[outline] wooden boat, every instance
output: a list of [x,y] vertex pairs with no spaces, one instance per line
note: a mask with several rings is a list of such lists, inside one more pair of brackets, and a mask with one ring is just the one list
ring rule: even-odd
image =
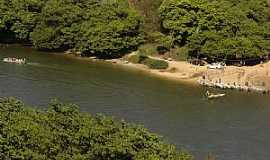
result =
[[222,93],[216,94],[211,93],[208,91],[207,90],[206,95],[208,99],[213,99],[222,97],[226,95],[227,94]]
[[226,65],[227,64],[221,63],[211,63],[213,64],[208,64],[207,67],[209,69],[224,69]]
[[11,63],[22,64],[26,64],[26,59],[24,58],[20,59],[16,58],[12,58],[8,57],[10,58],[5,58],[4,57],[3,62]]

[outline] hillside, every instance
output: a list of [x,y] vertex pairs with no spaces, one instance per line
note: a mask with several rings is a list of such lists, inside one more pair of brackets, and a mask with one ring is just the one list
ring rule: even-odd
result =
[[192,156],[185,152],[180,152],[176,151],[174,146],[164,143],[159,136],[149,132],[143,127],[116,120],[100,115],[94,116],[84,113],[79,112],[76,105],[70,104],[65,104],[55,101],[50,104],[48,111],[39,111],[30,108],[17,99],[11,98],[0,98],[0,119],[1,125],[0,130],[1,134],[0,139],[0,159],[22,159],[45,160],[84,160],[88,159],[103,160],[125,160],[129,159],[136,160],[154,160],[158,159],[163,160],[193,160]]
[[22,2],[18,0],[11,1],[5,0],[0,0],[0,36],[0,42],[10,42],[29,43],[39,50],[60,51],[72,50],[74,52],[78,52],[85,56],[96,56],[100,58],[110,58],[121,57],[125,54],[138,49],[144,54],[162,54],[167,53],[173,58],[178,59],[197,58],[206,60],[208,62],[222,61],[228,64],[255,64],[269,59],[270,47],[269,48],[270,36],[270,11],[269,0],[259,0],[255,1],[247,0],[217,0],[213,1],[205,0],[168,0],[164,1],[160,0],[116,0],[103,1],[93,0],[88,1],[58,0],[26,1]]

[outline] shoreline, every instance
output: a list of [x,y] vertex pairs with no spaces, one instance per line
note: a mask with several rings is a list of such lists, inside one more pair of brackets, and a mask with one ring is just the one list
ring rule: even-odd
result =
[[[228,66],[224,69],[209,69],[205,66],[197,66],[189,63],[185,61],[163,60],[170,64],[168,68],[163,70],[151,69],[146,66],[142,64],[134,64],[129,62],[125,60],[125,58],[105,60],[95,59],[95,57],[82,57],[71,54],[64,53],[65,56],[82,60],[103,62],[102,61],[117,65],[126,68],[138,70],[142,71],[153,76],[156,76],[163,79],[172,80],[179,82],[190,83],[188,84],[206,86],[212,88],[230,89],[245,88],[250,88],[252,89],[240,90],[243,91],[254,91],[258,92],[265,91],[269,92],[270,88],[270,62],[253,66],[244,66],[240,67],[232,66]],[[219,85],[204,85],[201,83],[202,77],[206,77],[205,81],[211,84],[217,84]],[[223,86],[231,86],[234,85],[235,87],[231,87],[227,88]],[[152,57],[150,58],[162,59],[157,57]],[[260,88],[259,90],[253,89],[251,88]],[[220,84],[225,84],[222,86]],[[130,56],[130,54],[126,56]]]
[[[202,72],[198,73],[196,72],[199,75],[195,75],[194,77],[194,72],[198,66],[195,66],[183,61],[181,62],[164,60],[169,63],[169,68],[164,70],[152,69],[148,68],[146,65],[140,64],[135,64],[127,61],[122,58],[118,59],[113,59],[105,60],[97,59],[93,57],[82,57],[71,54],[64,53],[66,54],[63,54],[67,57],[73,58],[86,61],[97,62],[104,62],[122,67],[134,70],[141,71],[145,73],[152,75],[150,76],[155,76],[164,79],[187,83],[195,85],[199,85],[198,82],[199,78],[200,78],[199,74],[202,74]],[[175,71],[170,70],[174,68],[171,63],[174,63],[172,62],[181,63],[181,67],[187,68],[191,68],[184,72]],[[195,70],[191,73],[187,73],[189,72],[186,72],[191,70]],[[206,68],[204,65],[204,70],[206,70]]]
[[96,57],[82,57],[75,54],[70,53],[66,52],[61,52],[61,55],[71,58],[85,61],[98,62],[103,62],[109,64],[116,65],[122,67],[126,69],[130,69],[134,70],[141,71],[150,76],[154,76],[159,78],[168,80],[172,80],[176,82],[186,83],[198,86],[205,86],[211,88],[230,89],[234,89],[242,91],[246,91],[265,92],[270,93],[270,61],[260,64],[253,66],[244,66],[240,67],[234,66],[226,66],[225,69],[209,69],[205,66],[198,66],[191,64],[186,61],[175,61],[171,59],[170,60],[157,57],[148,56],[151,58],[166,61],[169,65],[168,69],[159,70],[155,69],[151,69],[146,66],[142,64],[134,64],[127,61],[126,60],[127,57],[135,53],[131,53],[121,58],[117,59],[111,59],[107,60],[101,59],[96,59]]

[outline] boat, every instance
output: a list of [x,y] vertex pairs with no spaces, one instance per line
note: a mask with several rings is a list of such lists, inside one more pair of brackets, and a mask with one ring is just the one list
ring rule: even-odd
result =
[[206,91],[206,95],[208,99],[213,99],[222,97],[226,95],[225,93],[221,93],[215,94],[211,93],[208,91]]
[[207,67],[207,69],[224,69],[226,65],[225,63],[211,63],[213,64],[208,64]]
[[20,58],[13,58],[7,57],[9,58],[5,58],[4,57],[3,62],[11,63],[22,64],[26,64],[26,59],[24,58],[18,59]]

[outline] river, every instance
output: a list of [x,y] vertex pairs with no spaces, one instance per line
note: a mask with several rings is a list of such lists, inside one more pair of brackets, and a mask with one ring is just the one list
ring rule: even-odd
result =
[[270,160],[270,96],[264,96],[259,94],[234,91],[225,91],[228,95],[223,98],[209,101],[204,98],[205,88],[197,86],[174,81],[171,81],[148,75],[141,71],[124,68],[116,65],[103,62],[91,62],[67,57],[59,54],[55,54],[36,51],[28,47],[12,47],[0,49],[0,58],[9,57],[26,57],[30,64],[24,65],[11,64],[0,62],[0,97],[9,96],[13,96],[22,100],[27,104],[44,108],[51,99],[56,98],[64,102],[71,102],[79,105],[82,112],[97,113],[102,113],[106,115],[113,116],[118,119],[124,119],[129,122],[141,124],[148,128],[151,131],[163,135],[165,140],[176,145],[179,149],[184,148],[193,153],[197,159],[204,159],[209,152],[215,154],[218,160]]

